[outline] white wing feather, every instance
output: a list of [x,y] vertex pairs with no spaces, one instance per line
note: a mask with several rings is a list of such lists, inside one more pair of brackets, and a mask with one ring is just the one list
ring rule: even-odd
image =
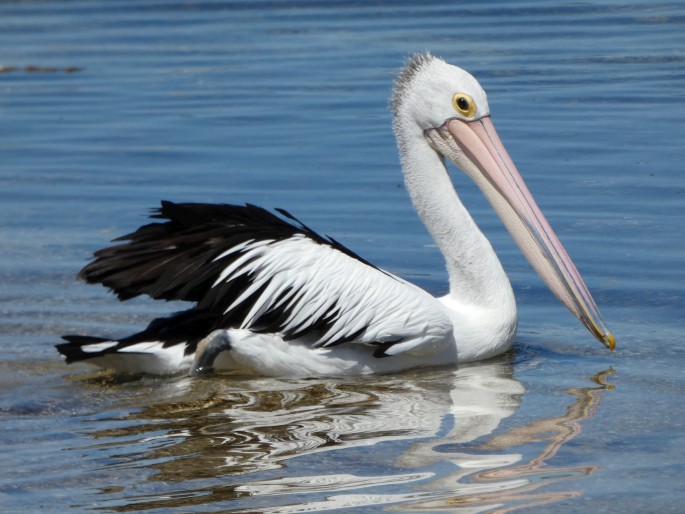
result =
[[259,241],[223,252],[222,257],[230,257],[231,252],[242,252],[221,274],[214,287],[225,281],[237,280],[241,274],[250,277],[251,285],[225,309],[225,314],[237,308],[244,302],[253,302],[240,328],[248,330],[259,325],[260,317],[275,310],[284,310],[287,314],[279,328],[283,335],[300,334],[316,328],[327,314],[332,318],[322,333],[315,334],[314,346],[326,346],[348,341],[369,344],[396,343],[384,352],[389,356],[427,343],[430,347],[441,346],[440,342],[446,342],[452,330],[451,323],[438,301],[421,289],[393,275],[377,269],[338,251],[330,246],[320,244],[300,234],[282,241]]

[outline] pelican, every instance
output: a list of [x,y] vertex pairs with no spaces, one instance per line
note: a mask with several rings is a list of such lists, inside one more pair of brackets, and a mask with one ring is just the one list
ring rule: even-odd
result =
[[151,217],[158,220],[116,240],[116,245],[97,251],[78,276],[89,283],[99,283],[113,290],[121,301],[144,294],[156,299],[194,302],[193,308],[152,321],[145,330],[119,340],[67,334],[57,348],[68,363],[82,361],[121,371],[157,374],[218,370],[269,376],[325,376],[387,373],[416,367],[470,362],[490,358],[511,348],[517,325],[516,303],[510,282],[493,249],[459,199],[444,163],[449,159],[478,185],[536,272],[555,295],[601,343],[613,351],[615,344],[583,279],[537,205],[495,131],[484,90],[471,74],[427,53],[412,56],[396,80],[392,100],[393,123],[406,187],[417,213],[444,256],[449,277],[449,294],[438,298],[395,275],[372,265],[331,237],[322,236],[285,211],[271,212],[249,204],[244,206],[163,202]]

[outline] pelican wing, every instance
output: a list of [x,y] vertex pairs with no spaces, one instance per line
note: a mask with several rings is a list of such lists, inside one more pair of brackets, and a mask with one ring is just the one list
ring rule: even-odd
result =
[[287,340],[305,340],[315,347],[328,347],[347,342],[355,342],[378,346],[375,355],[379,357],[400,353],[427,344],[432,348],[442,347],[453,326],[437,301],[423,290],[373,266],[333,239],[319,235],[283,210],[280,217],[252,205],[177,204],[164,202],[152,216],[166,221],[151,223],[117,240],[126,242],[96,252],[95,259],[81,271],[80,277],[91,283],[100,283],[112,289],[123,300],[143,294],[159,299],[197,302],[196,308],[154,321],[147,330],[122,342],[132,344],[150,336],[174,345],[184,340],[192,351],[200,339],[219,328],[243,328],[255,332],[276,334]]

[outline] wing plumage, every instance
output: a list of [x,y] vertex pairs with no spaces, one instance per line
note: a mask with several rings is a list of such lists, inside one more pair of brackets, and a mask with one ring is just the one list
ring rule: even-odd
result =
[[95,252],[95,258],[78,275],[89,283],[100,283],[110,288],[123,300],[145,294],[155,299],[191,301],[197,304],[194,308],[169,317],[154,320],[145,331],[120,341],[111,351],[146,341],[160,341],[167,345],[186,343],[186,353],[192,353],[200,340],[216,329],[239,328],[254,332],[275,334],[286,340],[304,340],[315,348],[332,347],[349,341],[377,346],[375,356],[382,357],[405,351],[423,344],[444,341],[452,325],[435,299],[422,290],[370,264],[333,239],[319,235],[286,212],[279,210],[281,217],[253,205],[177,204],[164,201],[151,217],[162,221],[149,224],[116,240],[125,242]]

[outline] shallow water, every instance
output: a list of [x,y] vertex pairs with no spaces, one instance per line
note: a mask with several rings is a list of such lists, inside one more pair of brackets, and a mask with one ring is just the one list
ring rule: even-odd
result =
[[[340,509],[357,512],[680,512],[685,501],[681,478],[684,466],[685,311],[683,135],[685,131],[685,8],[676,2],[604,2],[551,4],[547,2],[396,2],[145,2],[7,2],[0,4],[0,416],[1,430],[0,507],[3,512],[83,511],[306,512]],[[141,224],[159,199],[250,203],[287,209],[314,228],[331,235],[370,260],[440,295],[447,289],[442,259],[413,212],[401,182],[387,104],[393,76],[410,52],[429,50],[473,72],[485,87],[499,133],[540,204],[580,268],[619,343],[609,354],[557,303],[528,266],[480,194],[457,172],[453,181],[499,253],[512,280],[520,306],[520,327],[513,352],[481,365],[357,379],[308,380],[117,377],[82,366],[65,367],[52,347],[62,333],[122,335],[144,326],[150,318],[180,307],[141,300],[121,304],[103,290],[73,280],[92,251]]]

